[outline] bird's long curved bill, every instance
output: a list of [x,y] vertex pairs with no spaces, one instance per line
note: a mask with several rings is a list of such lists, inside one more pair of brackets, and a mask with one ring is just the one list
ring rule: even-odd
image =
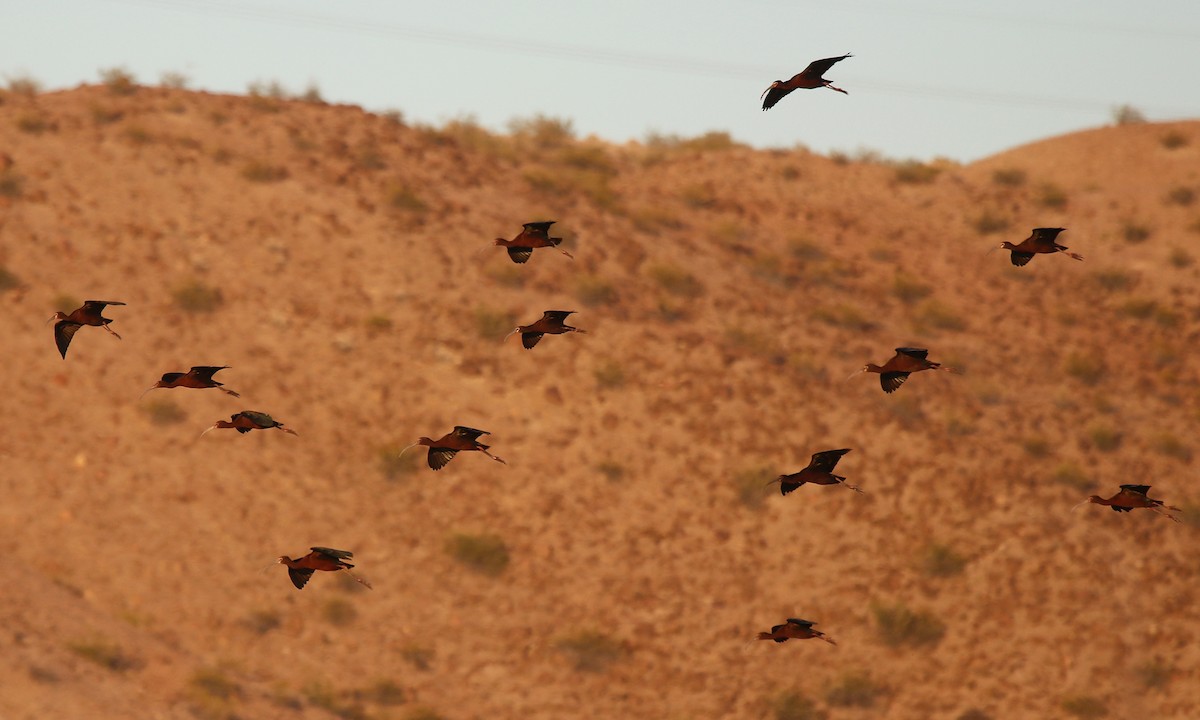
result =
[[1085,500],[1075,505],[1071,508],[1071,512],[1081,507],[1090,503],[1090,498],[1089,500]]
[[158,389],[157,385],[149,388],[144,391],[140,394],[138,399],[139,401],[150,391],[154,389]]
[[508,340],[508,338],[520,331],[520,328],[518,327],[506,334],[502,340],[502,344]]
[[848,376],[845,381],[848,381],[855,378],[858,375],[866,372],[866,368],[860,368]]
[[397,457],[398,459],[403,457],[406,452],[411,449],[418,446],[421,443],[414,443],[407,446],[401,450]]
[[215,424],[204,431],[203,431],[199,437],[202,438],[210,432],[218,428]]

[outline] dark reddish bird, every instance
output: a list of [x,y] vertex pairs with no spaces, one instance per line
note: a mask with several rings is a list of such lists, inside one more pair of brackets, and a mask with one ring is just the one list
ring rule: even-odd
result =
[[818,638],[833,645],[837,644],[834,640],[812,627],[817,623],[797,618],[788,618],[785,624],[773,626],[769,632],[759,632],[757,636],[758,640],[771,640],[777,643],[783,643],[790,639],[805,639]]
[[214,425],[203,432],[201,437],[215,429],[231,428],[236,429],[238,433],[247,433],[255,429],[268,429],[275,428],[294,435],[299,435],[293,430],[286,427],[266,413],[248,410],[232,415],[230,421],[217,421]]
[[459,451],[479,451],[496,461],[503,464],[507,464],[504,460],[487,452],[490,446],[478,442],[479,436],[491,434],[485,431],[463,426],[455,426],[451,432],[435,440],[423,436],[415,443],[404,448],[401,452],[401,456],[408,450],[419,445],[429,447],[427,462],[429,467],[436,471],[442,469]]
[[1030,236],[1018,245],[1005,241],[998,247],[1011,251],[1011,261],[1014,266],[1024,266],[1037,254],[1048,254],[1061,252],[1074,259],[1082,261],[1083,257],[1077,253],[1067,252],[1067,247],[1057,243],[1056,238],[1066,228],[1034,228]]
[[162,379],[142,393],[143,397],[150,390],[161,388],[167,389],[180,387],[201,389],[216,388],[233,397],[240,397],[239,393],[224,387],[222,383],[213,378],[216,372],[231,367],[229,366],[193,366],[187,373],[175,372],[162,374]]
[[565,324],[566,318],[577,311],[548,310],[544,312],[542,318],[529,325],[521,325],[506,335],[504,340],[516,333],[520,333],[523,346],[527,349],[532,349],[540,340],[544,334],[562,334],[570,332],[586,333],[586,331]]
[[903,384],[911,373],[927,370],[940,370],[952,372],[958,372],[953,368],[945,367],[940,364],[927,359],[928,350],[923,348],[905,347],[896,348],[896,354],[882,366],[869,363],[861,369],[852,374],[851,378],[862,372],[872,372],[881,374],[880,382],[883,389],[886,393],[892,393]]
[[809,465],[796,473],[781,475],[770,482],[780,484],[781,494],[786,495],[806,483],[821,485],[831,485],[840,484],[859,493],[864,493],[861,489],[845,482],[846,478],[836,475],[832,472],[842,456],[851,451],[850,449],[838,449],[819,452],[812,455]]
[[1094,495],[1075,506],[1076,508],[1089,503],[1109,506],[1113,510],[1117,512],[1127,512],[1136,508],[1147,508],[1176,522],[1181,522],[1167,511],[1181,512],[1179,508],[1165,505],[1163,501],[1149,498],[1147,494],[1151,486],[1131,484],[1122,484],[1118,493],[1107,499]]
[[276,562],[287,566],[289,577],[297,589],[303,589],[315,571],[344,571],[352,578],[371,590],[371,584],[349,571],[355,566],[345,561],[353,558],[353,552],[321,547],[312,547],[310,553],[300,558],[294,560],[285,556],[279,557]]
[[72,338],[79,328],[85,325],[101,327],[120,340],[120,335],[107,326],[114,320],[102,316],[105,307],[110,305],[117,306],[125,305],[125,302],[113,301],[86,300],[81,307],[73,311],[68,315],[59,310],[47,322],[53,319],[57,321],[54,327],[55,340],[61,355],[64,359]]
[[[549,236],[549,229],[556,221],[541,221],[537,222],[524,223],[522,232],[512,240],[506,240],[502,238],[496,238],[494,242],[495,246],[505,247],[510,257],[514,263],[522,264],[528,261],[535,248],[556,247],[562,243],[563,239]],[[573,260],[573,254],[559,248],[560,252]]]
[[812,89],[825,87],[845,94],[849,94],[844,90],[832,85],[830,81],[821,76],[835,64],[852,56],[848,54],[841,56],[827,58],[813,61],[800,73],[795,75],[788,81],[774,81],[763,93],[764,99],[762,107],[764,111],[773,107],[784,97],[796,89]]

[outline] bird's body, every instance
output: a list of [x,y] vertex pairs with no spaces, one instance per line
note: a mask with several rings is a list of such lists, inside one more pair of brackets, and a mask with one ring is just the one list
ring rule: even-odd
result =
[[798,488],[803,484],[830,485],[839,484],[860,493],[864,492],[856,486],[847,484],[844,477],[832,473],[841,457],[848,453],[851,449],[839,449],[819,452],[812,455],[810,462],[806,467],[795,473],[781,475],[771,482],[780,484],[781,494],[786,495]]
[[345,561],[353,558],[353,552],[321,547],[312,547],[310,553],[294,560],[286,556],[280,556],[276,562],[287,566],[289,577],[297,589],[303,589],[315,571],[344,571],[355,580],[368,588],[373,587],[366,581],[349,571],[355,566]]
[[290,434],[299,435],[293,430],[286,427],[266,413],[255,411],[247,410],[232,415],[230,421],[219,420],[211,427],[204,431],[200,437],[215,429],[234,428],[240,435],[256,429],[267,429],[276,428]]
[[514,333],[520,333],[524,349],[532,349],[540,340],[544,334],[563,334],[569,332],[587,333],[585,331],[565,324],[566,318],[575,311],[548,310],[544,312],[542,318],[528,325],[521,325],[505,336],[505,340]]
[[927,359],[928,350],[923,348],[905,347],[896,348],[896,354],[882,366],[869,363],[850,377],[863,372],[871,372],[880,374],[881,387],[887,393],[892,393],[903,384],[911,373],[927,370],[941,370],[951,372],[956,372],[953,368],[945,367],[940,364]]
[[[495,246],[505,247],[513,263],[522,264],[528,261],[534,249],[539,248],[556,247],[562,243],[563,239],[549,236],[549,229],[556,221],[538,221],[524,224],[522,232],[512,240],[496,238],[494,242]],[[559,248],[560,252],[573,260],[573,254]]]
[[166,389],[179,387],[201,389],[216,388],[233,397],[240,397],[239,393],[223,387],[223,383],[216,381],[213,377],[217,371],[229,368],[231,366],[193,366],[185,373],[177,372],[165,373],[155,385],[145,391],[143,395],[150,390],[160,388]]
[[81,307],[68,314],[58,311],[50,319],[56,321],[54,328],[55,341],[61,355],[64,359],[68,348],[74,335],[80,327],[85,325],[101,327],[120,340],[120,335],[107,326],[114,320],[102,316],[105,307],[110,305],[117,306],[126,305],[124,302],[112,301],[86,300]]
[[488,452],[490,446],[479,442],[478,437],[489,434],[485,431],[463,426],[455,426],[451,432],[435,440],[423,436],[415,443],[401,450],[400,456],[409,449],[419,445],[429,447],[427,462],[429,467],[436,471],[441,469],[460,451],[479,451],[501,464],[507,464],[504,460]]
[[763,93],[763,101],[762,110],[768,110],[778,103],[781,99],[796,89],[812,89],[825,87],[845,94],[849,94],[843,89],[833,86],[831,82],[822,77],[833,65],[852,56],[848,53],[842,56],[826,58],[813,61],[801,72],[786,81],[775,80]]
[[1181,522],[1167,511],[1180,511],[1177,507],[1165,505],[1163,501],[1149,498],[1147,494],[1151,486],[1132,484],[1121,484],[1119,492],[1108,499],[1093,495],[1083,502],[1076,506],[1091,503],[1107,506],[1117,512],[1127,512],[1139,508],[1146,508],[1165,516],[1176,522]]
[[803,639],[818,638],[832,645],[838,644],[824,633],[813,628],[816,623],[798,618],[788,618],[785,624],[773,626],[769,632],[758,632],[757,640],[771,640],[777,643],[783,643],[790,639]]
[[1060,252],[1074,259],[1082,261],[1083,257],[1077,253],[1069,252],[1067,247],[1058,243],[1055,238],[1066,228],[1034,228],[1030,236],[1019,244],[1015,245],[1007,241],[1001,243],[1000,248],[1011,251],[1010,259],[1013,265],[1020,267],[1026,265],[1037,254],[1048,254]]

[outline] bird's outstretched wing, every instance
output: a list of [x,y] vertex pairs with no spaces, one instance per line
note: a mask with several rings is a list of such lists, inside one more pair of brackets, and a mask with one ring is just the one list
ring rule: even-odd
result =
[[353,559],[353,552],[323,547],[317,547],[315,546],[310,548],[312,551],[331,558],[339,560],[344,559]]
[[544,311],[543,320],[554,323],[563,323],[569,315],[577,311],[547,310],[549,311]]
[[533,235],[544,237],[548,237],[549,229],[557,221],[539,221],[537,222],[531,222],[523,224],[524,234]]
[[1013,266],[1021,267],[1029,263],[1034,256],[1034,254],[1015,251],[1012,251],[1010,259]]
[[1123,490],[1142,495],[1147,495],[1148,492],[1151,486],[1147,485],[1127,484],[1123,484],[1119,486]]
[[215,373],[223,369],[229,368],[231,366],[192,366],[189,372],[199,379],[207,381],[212,381]]
[[92,300],[86,300],[82,307],[89,312],[93,311],[98,312],[102,311],[104,307],[109,305],[118,306],[126,305],[126,302],[114,301]]
[[313,574],[315,570],[303,568],[289,568],[288,573],[290,580],[297,589],[303,589]]
[[465,426],[454,426],[454,432],[455,436],[471,441],[477,440],[480,436],[490,434],[486,431],[472,428]]
[[891,393],[898,389],[907,379],[910,373],[906,372],[890,372],[886,373],[881,373],[880,378],[882,389],[887,393]]
[[529,247],[508,247],[507,250],[509,256],[515,264],[523,264],[527,262],[531,256],[533,249]]
[[816,60],[810,63],[800,74],[806,77],[810,77],[816,79],[820,78],[826,72],[835,64],[852,56],[848,53],[842,56],[833,57]]
[[1066,228],[1034,228],[1029,239],[1033,240],[1038,243],[1053,243],[1057,236]]
[[436,471],[441,469],[452,460],[458,451],[446,448],[430,448],[428,454],[428,465],[431,469]]
[[811,627],[817,623],[809,621],[803,619],[795,618],[788,618],[787,621],[790,624],[798,626],[807,629]]
[[924,348],[908,347],[900,347],[895,349],[897,353],[923,360],[927,360],[928,350]]
[[60,321],[55,324],[54,329],[55,341],[61,355],[64,359],[72,338],[81,326],[81,324],[65,321]]
[[773,107],[783,98],[792,92],[794,88],[786,87],[781,81],[775,81],[764,93],[762,110],[768,110]]
[[540,340],[543,336],[543,333],[535,332],[526,332],[521,334],[522,344],[525,349],[532,349]]
[[813,454],[808,467],[819,472],[829,473],[833,471],[842,456],[851,451],[850,449],[839,449],[824,451]]

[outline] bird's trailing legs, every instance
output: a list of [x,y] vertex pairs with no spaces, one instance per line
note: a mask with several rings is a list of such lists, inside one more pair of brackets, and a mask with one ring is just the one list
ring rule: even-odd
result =
[[485,449],[481,447],[478,450],[488,457],[502,464],[507,465],[506,461],[492,454]]
[[839,480],[839,484],[860,494],[864,494],[866,493],[857,486],[849,484],[843,479]]
[[357,582],[369,589],[373,589],[373,586],[369,582],[353,573],[347,568],[343,568],[347,575]]
[[827,88],[848,95],[848,92],[829,83],[826,83],[825,86]]
[[121,339],[121,336],[110,328],[107,323],[100,326],[109,333],[116,337],[117,339]]
[[1076,260],[1082,261],[1084,260],[1083,256],[1077,253],[1071,252],[1063,251],[1063,255],[1064,254]]

